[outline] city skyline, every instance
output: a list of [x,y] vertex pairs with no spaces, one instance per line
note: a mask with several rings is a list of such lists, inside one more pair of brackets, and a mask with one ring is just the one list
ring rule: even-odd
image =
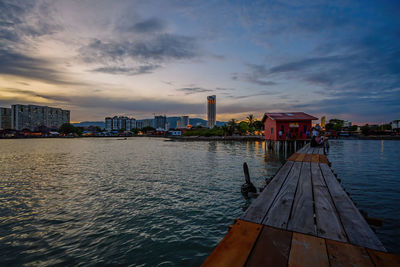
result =
[[357,123],[391,121],[400,117],[400,65],[399,61],[400,41],[398,33],[400,4],[396,1],[333,2],[269,1],[261,2],[249,1],[245,3],[203,1],[199,2],[159,1],[136,2],[132,1],[87,1],[83,2],[34,0],[36,1],[2,1],[0,23],[0,107],[7,107],[13,104],[28,104],[59,107],[71,111],[71,121],[101,121],[110,113],[139,119],[151,117],[153,113],[175,116],[186,114],[191,117],[208,118],[204,98],[208,95],[218,95],[217,120],[226,121],[232,118],[243,119],[250,113],[259,118],[266,112],[304,111],[315,116],[337,117]]

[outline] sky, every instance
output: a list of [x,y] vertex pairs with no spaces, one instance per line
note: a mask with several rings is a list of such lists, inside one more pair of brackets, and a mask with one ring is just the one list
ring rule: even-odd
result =
[[104,120],[105,116],[124,115],[142,119],[158,114],[170,116],[188,115],[192,117],[206,118],[206,95],[217,95],[217,120],[242,119],[251,113],[260,118],[265,112],[305,112],[318,117],[339,118],[359,123],[386,122],[400,118],[400,0],[360,1],[303,1],[291,0],[269,1],[179,1],[69,0],[62,1],[38,0],[0,0],[0,107],[8,107],[13,104],[32,104],[53,106],[71,110],[71,122]]

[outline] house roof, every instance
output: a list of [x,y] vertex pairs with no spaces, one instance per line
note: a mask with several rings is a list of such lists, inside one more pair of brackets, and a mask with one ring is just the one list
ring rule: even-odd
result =
[[315,120],[319,119],[315,117],[310,115],[303,112],[289,112],[285,113],[265,113],[263,118],[262,121],[263,123],[269,117],[274,120],[284,121],[305,120]]

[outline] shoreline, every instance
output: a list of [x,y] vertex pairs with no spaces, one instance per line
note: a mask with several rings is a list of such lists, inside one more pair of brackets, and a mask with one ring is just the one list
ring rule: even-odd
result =
[[[141,138],[145,137],[158,138],[165,138],[173,140],[188,141],[265,141],[264,136],[212,136],[208,137],[204,136],[171,136],[149,135],[136,135],[134,136],[34,136],[12,137],[0,137],[0,140],[15,139],[51,139],[60,138],[64,139],[83,138],[129,138],[136,137]],[[328,140],[400,140],[400,136],[355,136],[343,137],[331,138]],[[284,139],[280,141],[285,141]]]

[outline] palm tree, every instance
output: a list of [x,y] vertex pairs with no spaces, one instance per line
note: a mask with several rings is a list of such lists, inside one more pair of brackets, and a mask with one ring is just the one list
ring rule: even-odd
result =
[[254,116],[253,114],[249,114],[247,117],[247,121],[250,128],[252,128],[254,126],[255,120]]
[[226,124],[221,127],[224,137],[225,135],[226,137],[229,133],[229,129],[228,124],[227,126]]
[[229,130],[230,134],[234,134],[233,133],[235,130],[237,126],[237,124],[235,119],[231,119],[228,123]]

